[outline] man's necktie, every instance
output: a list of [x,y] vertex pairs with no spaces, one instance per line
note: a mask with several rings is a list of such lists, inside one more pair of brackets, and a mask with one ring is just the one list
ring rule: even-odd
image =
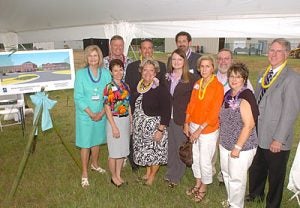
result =
[[[273,75],[273,70],[270,70],[267,75],[267,76],[264,81],[265,85],[268,85],[272,79]],[[258,104],[259,104],[263,96],[268,88],[262,88],[261,86],[260,96],[259,94]]]

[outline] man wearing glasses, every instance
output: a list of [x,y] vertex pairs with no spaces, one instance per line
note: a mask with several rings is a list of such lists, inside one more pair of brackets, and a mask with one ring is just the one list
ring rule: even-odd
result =
[[294,132],[293,127],[300,110],[300,75],[287,67],[287,61],[291,47],[289,42],[286,39],[278,38],[271,43],[268,53],[268,57],[269,65],[262,76],[258,81],[255,94],[259,108],[259,113],[257,128],[259,145],[255,156],[252,165],[249,170],[249,195],[245,198],[248,202],[256,199],[260,200],[264,200],[264,191],[267,178],[269,183],[269,187],[266,199],[266,207],[279,208],[281,203],[286,172],[286,167],[292,145]]

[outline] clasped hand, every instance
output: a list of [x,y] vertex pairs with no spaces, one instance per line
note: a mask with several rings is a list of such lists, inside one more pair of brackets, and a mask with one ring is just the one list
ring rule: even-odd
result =
[[94,121],[100,121],[102,118],[102,113],[100,112],[98,113],[92,113],[90,116],[90,118]]
[[154,132],[153,139],[154,141],[159,142],[160,142],[163,136],[163,132],[161,132],[157,130]]
[[196,131],[195,130],[192,134],[189,129],[189,125],[187,124],[185,124],[184,127],[183,132],[184,130],[184,133],[189,139],[191,143],[196,143],[198,138],[199,138],[202,131],[201,127],[200,129],[199,127]]

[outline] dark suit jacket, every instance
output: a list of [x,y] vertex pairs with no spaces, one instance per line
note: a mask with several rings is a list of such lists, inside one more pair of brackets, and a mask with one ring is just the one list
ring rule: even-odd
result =
[[200,54],[192,52],[188,60],[189,64],[190,71],[191,70],[193,70],[193,74],[195,74],[197,78],[201,78],[199,77],[201,76],[199,71],[197,69],[197,61],[201,56]]
[[[173,106],[173,118],[174,122],[178,125],[183,125],[185,121],[186,114],[186,110],[188,103],[189,103],[194,84],[197,80],[195,76],[196,75],[189,73],[190,78],[190,82],[188,83],[184,83],[180,81],[179,82],[176,87],[175,87],[173,96],[171,95],[170,94],[171,102],[171,109]],[[170,92],[171,82],[170,80],[166,80],[166,83],[168,91]]]
[[[147,92],[143,94],[142,103],[142,108],[144,112],[147,116],[160,116],[161,119],[160,124],[168,126],[171,114],[170,101],[169,94],[167,89],[165,85],[160,84],[157,88],[153,89],[151,89]],[[135,107],[135,103],[140,94],[136,91],[135,92],[131,94],[130,105],[131,105],[132,113],[134,113]]]
[[[275,81],[265,93],[261,100],[259,104],[259,110],[260,114],[258,118],[258,125],[257,127],[258,131],[259,147],[265,149],[269,149],[270,145],[274,139],[282,143],[282,150],[290,150],[292,145],[293,137],[294,131],[293,133],[294,124],[296,120],[300,110],[300,75],[292,70],[285,67],[281,73]],[[255,95],[258,100],[261,88],[261,79],[259,79],[256,90]]]
[[[141,74],[139,71],[139,66],[141,62],[140,60],[133,62],[128,65],[126,70],[125,81],[129,86],[131,92],[135,92],[136,90],[137,85],[141,78]],[[163,63],[159,61],[158,61],[160,69],[160,71],[157,75],[156,77],[160,80],[160,82],[165,79],[166,67],[167,66]]]

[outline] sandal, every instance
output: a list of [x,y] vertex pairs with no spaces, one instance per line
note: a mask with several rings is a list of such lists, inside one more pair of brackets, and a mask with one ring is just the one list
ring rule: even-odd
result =
[[81,184],[82,188],[87,188],[89,185],[88,178],[84,178],[84,176],[81,180]]
[[227,201],[229,200],[225,200],[221,202],[222,207],[225,208],[229,208],[230,206],[229,202]]
[[191,188],[186,191],[186,195],[190,196],[197,193],[199,191],[200,187],[195,186]]
[[199,190],[196,194],[195,192],[194,199],[195,202],[200,202],[204,199],[206,195],[206,191],[201,191]]
[[97,168],[92,165],[94,164],[91,164],[91,170],[94,171],[101,173],[106,173],[106,170],[102,169],[100,166],[98,167]]
[[168,187],[170,188],[174,188],[178,185],[177,184],[173,182],[169,182]]

